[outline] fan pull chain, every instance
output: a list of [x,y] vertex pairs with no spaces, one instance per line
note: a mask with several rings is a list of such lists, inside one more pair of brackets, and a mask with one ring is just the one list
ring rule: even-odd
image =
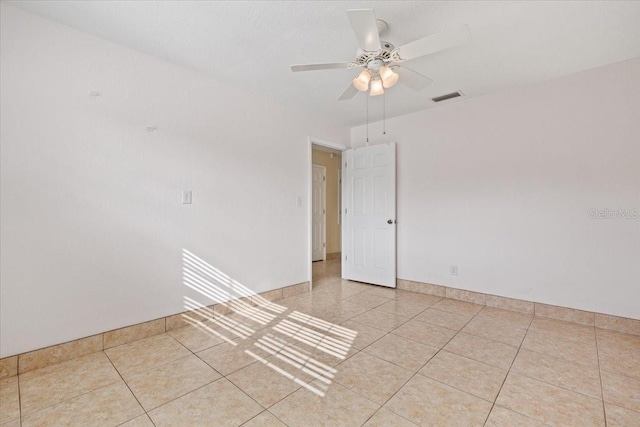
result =
[[386,135],[386,93],[383,93],[383,135]]
[[366,144],[368,147],[369,143],[369,101],[368,103],[369,97],[367,93],[366,100]]

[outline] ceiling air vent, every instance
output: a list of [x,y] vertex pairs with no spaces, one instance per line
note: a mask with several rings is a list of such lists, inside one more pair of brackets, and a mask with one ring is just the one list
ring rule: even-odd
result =
[[463,95],[460,91],[456,91],[456,92],[451,93],[436,97],[432,98],[432,101],[436,102],[440,102],[454,98],[459,97]]

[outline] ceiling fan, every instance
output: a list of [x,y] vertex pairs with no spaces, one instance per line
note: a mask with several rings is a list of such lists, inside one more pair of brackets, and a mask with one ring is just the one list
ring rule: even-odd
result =
[[383,94],[385,89],[392,87],[398,81],[415,90],[422,90],[432,82],[430,78],[399,64],[412,59],[468,43],[470,39],[470,33],[467,25],[453,30],[440,33],[416,40],[397,48],[389,42],[380,40],[380,35],[387,31],[388,26],[385,21],[377,20],[374,11],[370,9],[359,9],[355,10],[347,10],[347,15],[359,46],[356,59],[352,61],[331,63],[292,65],[291,70],[295,72],[331,69],[345,69],[364,68],[353,80],[338,99],[343,100],[351,99],[360,91],[365,92],[369,89],[371,97]]

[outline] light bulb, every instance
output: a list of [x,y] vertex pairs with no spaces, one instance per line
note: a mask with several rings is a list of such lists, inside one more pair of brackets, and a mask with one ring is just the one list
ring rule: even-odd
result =
[[369,82],[371,78],[371,73],[367,70],[363,70],[353,81],[353,86],[358,90],[363,92],[368,90]]
[[378,78],[376,78],[371,80],[371,85],[370,96],[376,96],[384,94],[384,91],[382,82],[383,81]]
[[389,88],[396,84],[400,76],[396,73],[390,68],[386,66],[382,67],[380,71],[380,75],[382,79],[384,88]]

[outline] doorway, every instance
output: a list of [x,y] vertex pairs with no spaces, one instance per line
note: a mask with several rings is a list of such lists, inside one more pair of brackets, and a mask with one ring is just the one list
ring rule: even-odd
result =
[[310,170],[309,201],[309,228],[310,250],[309,275],[312,285],[330,279],[335,280],[340,278],[340,274],[342,222],[341,212],[342,194],[341,184],[342,164],[342,152],[346,147],[328,142],[310,138],[309,145],[309,166]]
[[309,170],[308,203],[309,280],[312,288],[314,283],[312,233],[312,163],[321,164],[319,157],[328,157],[332,160],[337,160],[333,165],[337,167],[332,174],[328,166],[326,173],[327,179],[335,175],[337,193],[335,197],[328,196],[329,183],[326,192],[327,201],[335,200],[337,206],[335,216],[327,209],[326,214],[327,218],[335,218],[337,222],[337,244],[332,246],[327,222],[326,260],[337,259],[341,267],[339,278],[396,288],[396,143],[386,143],[347,150],[345,146],[316,139],[309,138],[308,165]]

